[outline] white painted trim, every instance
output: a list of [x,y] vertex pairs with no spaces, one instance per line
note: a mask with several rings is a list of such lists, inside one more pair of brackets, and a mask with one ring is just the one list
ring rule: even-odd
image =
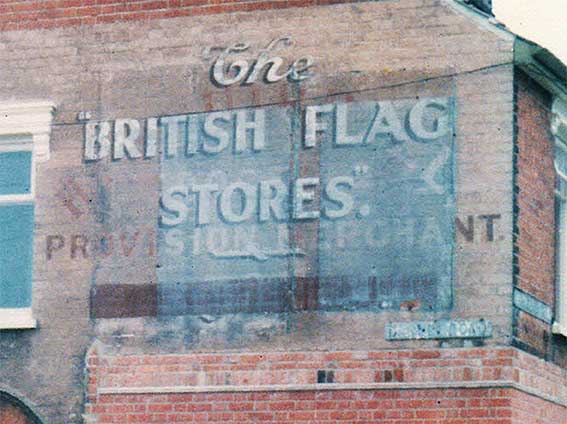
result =
[[34,200],[34,189],[33,187],[34,185],[32,181],[32,194],[24,194],[12,195],[14,194],[6,195],[0,195],[0,205],[9,204],[21,204],[32,203]]
[[[0,195],[0,204],[32,203],[35,197],[36,185],[36,164],[48,160],[50,156],[50,144],[51,126],[55,109],[55,105],[50,102],[12,102],[8,103],[0,103],[0,152],[32,151],[31,159],[30,194]],[[33,316],[31,308],[0,308],[0,329],[29,329],[37,327],[37,323]]]
[[0,308],[0,329],[32,329],[37,327],[37,321],[33,317],[32,308]]
[[567,327],[562,324],[563,323],[558,322],[554,322],[552,327],[552,331],[554,335],[555,334],[561,335],[567,337]]
[[7,136],[10,138],[4,139],[0,139],[0,152],[12,152],[29,151],[33,151],[33,142],[30,135],[30,137],[28,140],[24,139],[12,139],[15,137],[11,137]]
[[554,136],[559,142],[559,140],[565,144],[567,144],[567,102],[557,97],[553,104],[552,109],[552,132]]
[[[0,103],[0,137],[16,136],[9,144],[20,144],[18,138],[24,135],[28,135],[32,137],[34,156],[38,162],[43,162],[49,159],[50,153],[50,142],[51,127],[53,116],[55,109],[55,105],[50,102],[29,102],[25,103],[17,102],[11,103]],[[24,138],[21,144],[24,144],[29,141]]]
[[252,392],[313,391],[360,390],[417,390],[440,389],[478,389],[501,388],[511,388],[559,405],[567,407],[567,399],[561,399],[547,394],[522,384],[508,380],[488,380],[483,381],[436,382],[380,383],[336,383],[289,385],[275,385],[237,386],[232,385],[220,386],[170,386],[158,387],[154,386],[146,387],[105,387],[97,389],[97,394],[107,394],[111,395],[126,394],[159,394],[182,393],[214,393],[229,392],[248,393]]
[[[559,218],[557,229],[559,233],[559,250],[557,258],[558,264],[558,268],[556,282],[558,286],[556,291],[557,297],[555,318],[556,322],[552,325],[552,332],[555,334],[560,334],[567,337],[567,199],[560,197]],[[551,131],[555,139],[555,145],[564,150],[567,150],[567,102],[557,97],[554,102],[552,108],[552,120]],[[561,185],[567,185],[567,175],[565,175],[555,166],[556,173],[561,179]]]

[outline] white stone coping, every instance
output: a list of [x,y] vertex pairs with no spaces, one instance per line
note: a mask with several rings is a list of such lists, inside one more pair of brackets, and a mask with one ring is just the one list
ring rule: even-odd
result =
[[562,323],[558,322],[554,322],[552,326],[552,332],[555,334],[562,335],[566,337],[567,337],[567,326],[566,326]]
[[216,386],[179,386],[149,387],[102,387],[97,390],[97,395],[142,394],[179,394],[186,393],[190,394],[201,393],[253,392],[312,391],[363,390],[417,390],[440,389],[476,389],[511,388],[567,408],[567,400],[554,397],[515,381],[501,380],[488,380],[486,381],[434,382],[411,382],[405,383],[401,382],[381,383],[333,383],[285,385],[234,386],[236,385]]
[[0,330],[13,329],[33,329],[37,327],[37,321],[33,317],[32,308],[0,308]]

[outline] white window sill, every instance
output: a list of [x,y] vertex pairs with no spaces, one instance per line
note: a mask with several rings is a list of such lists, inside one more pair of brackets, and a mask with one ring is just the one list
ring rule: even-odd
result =
[[33,329],[37,327],[37,321],[33,318],[32,309],[30,308],[0,308],[0,330],[13,329]]
[[567,337],[567,326],[558,322],[554,322],[552,328],[552,333],[561,335],[565,337]]

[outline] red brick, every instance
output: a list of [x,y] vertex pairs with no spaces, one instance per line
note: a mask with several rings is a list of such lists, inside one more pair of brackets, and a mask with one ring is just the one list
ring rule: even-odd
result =
[[[63,0],[59,1],[27,1],[4,5],[0,5],[0,11],[3,15],[0,30],[6,31],[23,28],[48,28],[121,21],[153,19],[182,16],[257,10],[312,6],[321,3],[317,0],[298,0],[292,1],[266,0],[254,2],[239,2],[235,3],[231,0],[223,0],[212,2],[205,0],[158,0],[142,2],[138,0],[122,0],[118,2],[112,2],[84,0]],[[352,0],[340,0],[332,2],[349,2]],[[80,19],[88,16],[93,19]],[[30,22],[24,23],[25,19]]]
[[[515,277],[517,287],[546,303],[550,306],[554,306],[555,280],[555,174],[553,164],[553,141],[550,134],[551,100],[547,92],[518,70],[515,75],[516,83],[517,111],[516,149],[517,171],[515,183],[518,188],[516,203],[518,207],[517,224],[520,232],[515,236],[516,258],[518,266]],[[541,322],[536,322],[526,314],[519,314],[514,325],[514,336],[515,340],[529,347],[542,356],[548,356],[550,345],[544,342],[543,337],[548,337],[549,327]]]
[[[538,422],[530,417],[549,413],[552,420],[541,424],[567,424],[561,421],[567,414],[566,409],[532,397],[528,397],[515,390],[498,388],[480,389],[380,390],[356,391],[358,390],[287,392],[209,393],[138,395],[104,395],[91,397],[85,411],[99,415],[99,423],[168,423],[185,422],[243,424],[267,421],[271,424],[350,423],[378,422],[435,424],[463,423],[470,424],[510,424]],[[349,357],[349,369],[372,365],[372,372],[396,369],[405,371],[417,364],[435,369],[442,363],[448,368],[447,361],[452,361],[448,380],[462,381],[467,368],[473,377],[477,371],[488,377],[503,375],[506,370],[514,370],[519,375],[535,368],[549,380],[561,384],[561,374],[550,364],[542,365],[537,359],[515,349],[478,348],[472,349],[419,351],[419,360],[409,351],[397,351],[395,357],[413,358],[406,361],[392,361],[391,352],[372,356],[383,360],[367,360],[367,356],[352,352],[337,352],[343,357]],[[92,393],[96,393],[97,385],[105,381],[106,376],[136,376],[142,368],[150,375],[184,363],[188,370],[199,369],[204,363],[217,361],[228,364],[236,372],[239,368],[247,370],[262,356],[254,355],[228,354],[222,355],[189,355],[111,358],[97,355],[97,378],[92,381]],[[311,362],[304,362],[301,368],[314,375],[323,357],[328,357],[329,352],[303,354]],[[268,372],[278,364],[290,360],[285,355],[269,354],[261,364],[263,372]],[[516,422],[512,421],[513,412],[529,418]],[[351,367],[351,362],[362,366]]]

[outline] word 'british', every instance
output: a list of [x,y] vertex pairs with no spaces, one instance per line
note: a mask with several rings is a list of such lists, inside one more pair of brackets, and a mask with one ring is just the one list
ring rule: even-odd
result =
[[[269,139],[265,129],[268,123],[267,108],[255,108],[227,111],[148,118],[145,122],[135,119],[118,119],[114,121],[91,121],[86,123],[84,159],[88,161],[96,161],[109,157],[116,161],[127,157],[135,159],[156,157],[161,151],[165,159],[183,156],[189,158],[225,154],[237,155],[244,152],[261,152],[269,148]],[[410,109],[403,111],[397,109],[394,102],[389,100],[361,103],[336,103],[306,106],[302,119],[302,147],[307,150],[323,143],[330,143],[336,148],[364,146],[391,140],[399,143],[410,142],[424,143],[445,136],[450,130],[447,99],[441,98],[419,99]],[[371,112],[366,116],[357,118],[357,111],[362,105]]]

